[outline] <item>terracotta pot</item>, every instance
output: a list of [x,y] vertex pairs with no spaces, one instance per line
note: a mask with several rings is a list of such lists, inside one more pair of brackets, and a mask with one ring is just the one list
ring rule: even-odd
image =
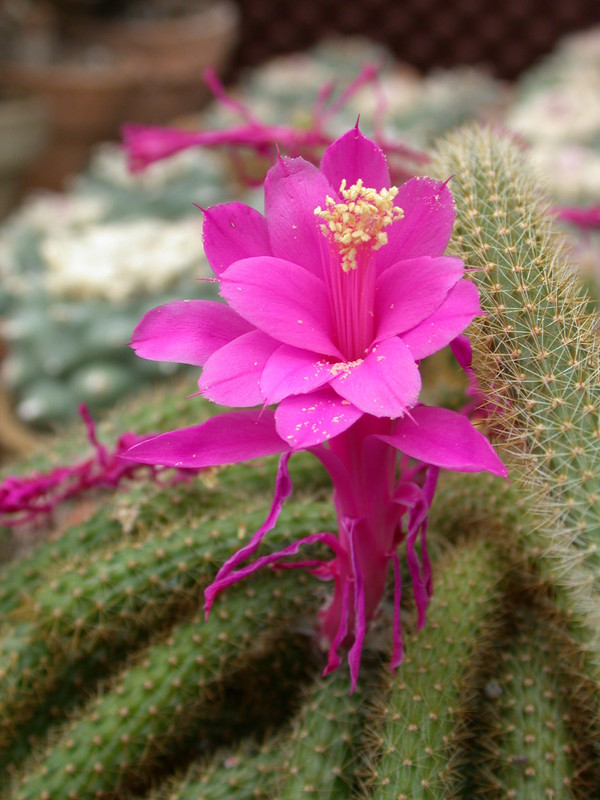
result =
[[13,98],[0,101],[0,217],[10,210],[15,194],[20,175],[31,163],[43,148],[48,136],[48,118],[43,102],[36,98]]
[[98,36],[115,52],[131,59],[137,65],[139,86],[128,110],[128,120],[146,123],[164,123],[176,116],[198,110],[210,96],[202,80],[202,71],[208,67],[213,67],[218,71],[223,67],[237,39],[239,24],[239,14],[236,5],[228,0],[215,0],[204,8],[185,17],[161,20],[149,19],[138,20],[132,19],[108,23],[102,28],[95,26],[93,35]]
[[0,71],[0,84],[43,98],[46,105],[51,128],[49,147],[42,154],[25,178],[26,185],[60,189],[65,174],[77,172],[85,165],[90,149],[95,142],[116,137],[122,120],[127,116],[127,108],[135,89],[137,72],[130,63],[117,61],[113,64],[93,66],[75,62],[64,62],[45,64],[8,63]]

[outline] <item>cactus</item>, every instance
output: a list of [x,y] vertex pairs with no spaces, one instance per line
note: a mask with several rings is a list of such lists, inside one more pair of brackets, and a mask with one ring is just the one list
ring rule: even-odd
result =
[[453,188],[458,210],[457,234],[452,249],[476,269],[475,277],[487,315],[471,326],[474,366],[483,397],[494,410],[492,424],[510,459],[513,477],[522,482],[537,521],[534,542],[548,554],[560,579],[569,589],[578,612],[588,623],[600,666],[600,608],[597,579],[600,566],[600,504],[599,500],[600,430],[598,419],[600,352],[596,315],[589,312],[589,297],[569,262],[568,251],[548,214],[549,206],[531,175],[523,154],[507,139],[498,138],[492,131],[470,129],[456,133],[440,146],[434,168],[441,174],[454,174]]
[[[10,748],[22,727],[40,711],[40,699],[70,679],[74,662],[82,667],[96,659],[96,649],[100,646],[108,655],[97,668],[110,666],[130,648],[141,642],[154,630],[194,609],[199,604],[202,590],[214,573],[214,569],[235,546],[247,529],[236,518],[210,522],[202,532],[202,522],[186,526],[174,516],[168,529],[135,544],[115,545],[103,554],[94,553],[85,566],[75,570],[69,562],[48,584],[42,584],[33,597],[33,610],[27,601],[15,614],[34,618],[36,623],[17,626],[14,637],[6,637],[0,684],[0,705],[2,720],[0,749]],[[272,541],[275,546],[287,543],[290,537],[326,522],[331,511],[328,505],[313,503],[307,508],[290,504]],[[259,527],[265,512],[255,512],[247,515],[246,525]],[[187,507],[187,514],[197,509],[192,500]]]
[[[255,662],[266,656],[273,648],[274,638],[291,625],[299,611],[310,614],[312,602],[305,589],[294,599],[274,589],[273,577],[250,589],[232,594],[206,625],[196,618],[175,628],[164,641],[159,641],[116,678],[110,691],[101,692],[58,736],[46,755],[28,765],[15,784],[15,797],[23,800],[67,796],[75,799],[117,796],[130,784],[139,785],[147,780],[156,761],[166,761],[174,746],[182,747],[186,739],[210,735],[217,742],[225,727],[241,725],[237,714],[214,714],[215,700],[223,690],[217,683],[235,675],[241,676],[251,701],[252,671],[260,673]],[[249,606],[249,597],[266,595],[268,601]],[[272,631],[262,632],[269,621],[273,621]],[[295,590],[299,591],[303,584],[295,579]],[[313,610],[316,598],[312,595]]]
[[[238,750],[219,752],[210,760],[193,765],[185,775],[172,779],[149,796],[151,800],[235,800],[266,800],[270,798],[296,798],[300,796],[326,798],[350,798],[354,782],[354,770],[358,763],[356,756],[364,713],[365,701],[372,693],[368,685],[364,690],[360,687],[351,698],[348,694],[348,670],[341,670],[329,680],[317,679],[306,687],[302,693],[293,720],[279,733],[271,736],[259,746],[256,741],[246,740]],[[371,664],[370,679],[374,679],[374,670]]]
[[487,746],[481,746],[480,761],[474,771],[473,781],[482,795],[492,797],[524,797],[543,800],[550,798],[574,798],[573,787],[576,768],[572,755],[569,709],[567,702],[568,685],[561,685],[560,674],[552,655],[551,641],[545,636],[538,619],[526,609],[520,608],[514,613],[509,638],[498,642],[495,676],[485,686],[481,714],[493,719]]
[[[513,484],[484,476],[442,475],[430,516],[435,591],[425,629],[415,632],[414,611],[405,600],[401,617],[407,635],[404,663],[390,675],[378,630],[387,625],[391,595],[367,637],[364,675],[351,698],[346,674],[315,678],[323,663],[313,618],[324,596],[317,581],[288,571],[260,575],[228,592],[207,624],[197,617],[203,587],[247,532],[259,526],[272,500],[273,460],[210,471],[179,487],[135,486],[102,504],[91,518],[3,572],[19,594],[7,600],[0,656],[1,763],[12,783],[1,795],[24,800],[147,797],[153,800],[238,800],[310,797],[423,800],[505,798],[592,800],[600,795],[600,722],[597,578],[598,503],[593,503],[598,471],[596,320],[586,317],[588,301],[569,268],[537,190],[514,147],[485,132],[466,131],[439,147],[435,168],[446,177],[452,173],[458,213],[456,250],[473,266],[487,314],[473,325],[474,363],[492,430],[511,461]],[[261,546],[261,555],[303,532],[335,526],[333,505],[324,502],[324,472],[309,455],[294,455],[296,493]],[[208,406],[195,398],[185,409],[164,390],[115,412],[104,434],[130,427],[140,432],[200,422]],[[80,443],[62,438],[60,452],[77,454]]]
[[[420,635],[411,637],[405,661],[389,679],[372,716],[380,720],[380,729],[371,735],[371,747],[365,754],[370,796],[376,800],[401,797],[414,798],[460,797],[462,778],[459,770],[466,731],[466,721],[474,706],[473,677],[478,661],[488,657],[498,630],[502,597],[501,581],[508,567],[506,555],[484,540],[462,546],[453,554],[439,579],[427,627]],[[374,748],[378,758],[373,758],[371,752]]]

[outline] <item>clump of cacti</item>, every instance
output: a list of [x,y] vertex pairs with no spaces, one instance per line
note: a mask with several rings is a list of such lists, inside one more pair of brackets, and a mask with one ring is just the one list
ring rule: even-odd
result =
[[[276,465],[271,459],[205,472],[175,487],[143,485],[106,501],[89,520],[44,544],[25,561],[6,565],[0,649],[0,757],[4,796],[26,800],[147,797],[156,800],[240,800],[308,797],[391,800],[486,798],[593,800],[600,792],[597,577],[598,373],[596,322],[574,274],[522,153],[489,131],[466,130],[441,145],[434,164],[441,177],[451,175],[458,216],[454,247],[471,267],[487,314],[472,324],[473,364],[488,423],[511,469],[511,483],[487,476],[442,475],[430,514],[430,544],[435,588],[425,628],[417,633],[415,609],[404,600],[405,661],[391,673],[388,636],[380,635],[393,615],[393,591],[388,592],[365,642],[365,658],[355,694],[344,669],[322,679],[325,657],[316,633],[316,616],[326,597],[315,581],[290,570],[277,570],[227,590],[206,623],[200,616],[202,591],[218,567],[265,518]],[[262,544],[261,555],[335,524],[334,509],[324,494],[325,474],[309,454],[296,455],[295,494]],[[114,415],[109,425],[151,431],[181,425],[181,407],[165,392]],[[322,545],[313,545],[308,558],[318,558]],[[63,454],[78,444],[62,442]]]

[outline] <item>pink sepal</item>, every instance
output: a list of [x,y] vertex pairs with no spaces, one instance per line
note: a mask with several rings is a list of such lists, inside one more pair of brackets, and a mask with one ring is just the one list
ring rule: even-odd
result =
[[288,463],[291,453],[283,453],[280,458],[272,507],[264,523],[252,537],[249,543],[242,547],[227,560],[219,570],[212,584],[205,589],[205,613],[207,619],[215,598],[218,593],[239,578],[226,582],[227,578],[237,565],[254,553],[260,544],[265,534],[275,526],[284,502],[290,495],[293,488],[288,469]]
[[[323,673],[323,677],[338,669],[341,664],[341,660],[337,651],[344,640],[346,636],[348,628],[350,583],[346,581],[343,588],[342,606],[339,625],[335,636],[331,644],[328,654],[328,661]],[[336,592],[338,587],[336,585]]]
[[[221,578],[217,576],[213,582],[205,591],[205,610],[207,618],[217,594],[242,579],[267,566],[271,565],[277,568],[301,568],[308,564],[313,568],[319,568],[327,563],[320,560],[313,560],[299,563],[285,564],[280,563],[280,559],[295,555],[302,546],[318,542],[322,542],[333,548],[338,546],[333,534],[324,532],[309,535],[291,544],[279,551],[259,558],[250,564],[238,570],[230,571]],[[220,571],[232,561],[231,558]],[[238,551],[233,558],[237,556],[243,551]]]
[[[423,488],[411,483],[400,485],[394,497],[394,501],[405,507],[408,511],[407,533],[406,544],[407,561],[411,576],[418,618],[417,629],[421,629],[425,623],[426,611],[432,591],[432,570],[427,548],[426,538],[428,517],[428,512],[433,496],[439,470],[434,467],[429,467]],[[420,535],[421,547],[421,564],[415,549],[415,545]]]
[[348,661],[350,669],[351,683],[350,695],[354,692],[358,678],[366,629],[365,592],[364,582],[359,561],[356,554],[354,539],[354,533],[357,521],[344,518],[341,522],[347,529],[354,579],[354,641],[348,653]]

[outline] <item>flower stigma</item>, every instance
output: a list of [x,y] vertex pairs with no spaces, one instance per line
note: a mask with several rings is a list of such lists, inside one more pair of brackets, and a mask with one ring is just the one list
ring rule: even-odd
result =
[[339,192],[346,202],[337,202],[329,196],[326,197],[326,208],[317,207],[313,212],[327,223],[320,226],[322,233],[326,236],[332,235],[332,239],[339,246],[343,272],[348,272],[357,268],[357,251],[360,246],[369,244],[373,250],[378,250],[389,241],[384,229],[394,222],[404,217],[404,210],[394,206],[394,200],[399,191],[397,187],[384,188],[379,191],[373,188],[363,186],[362,178],[346,189],[346,179],[342,179]]

